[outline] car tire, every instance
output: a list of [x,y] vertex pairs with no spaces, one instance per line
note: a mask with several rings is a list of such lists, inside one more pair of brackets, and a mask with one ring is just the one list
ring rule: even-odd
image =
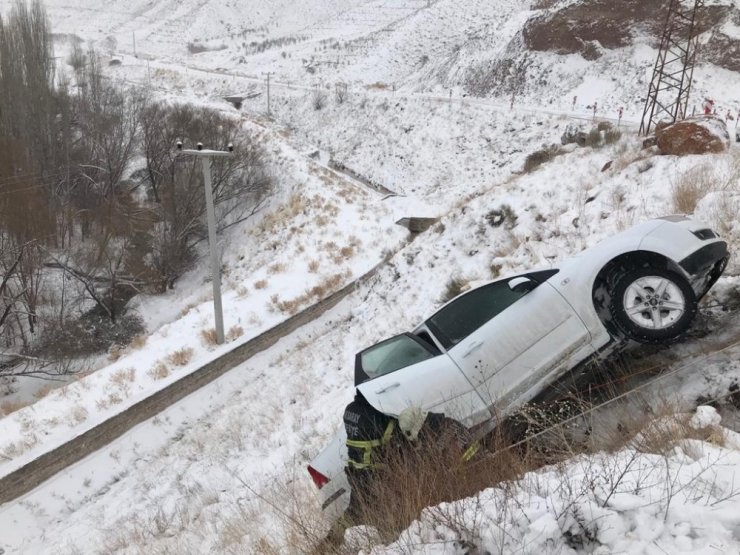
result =
[[626,271],[616,279],[610,297],[609,311],[613,321],[625,337],[641,343],[668,343],[677,339],[688,330],[697,310],[697,300],[694,292],[687,280],[679,274],[668,270],[653,268],[640,268]]

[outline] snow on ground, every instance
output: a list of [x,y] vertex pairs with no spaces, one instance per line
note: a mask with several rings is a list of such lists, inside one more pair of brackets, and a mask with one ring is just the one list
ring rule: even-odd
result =
[[[717,436],[707,441],[692,439],[680,441],[665,453],[647,453],[637,447],[629,447],[615,454],[602,453],[577,457],[562,465],[530,473],[505,488],[488,488],[473,498],[429,508],[391,545],[360,552],[373,555],[409,554],[450,555],[469,553],[462,545],[474,546],[491,553],[531,553],[560,554],[591,553],[596,555],[653,553],[740,554],[740,504],[737,478],[740,467],[740,434],[717,427]],[[691,424],[697,428],[717,425],[718,415],[711,407],[700,407]]]
[[[275,525],[275,516],[254,495],[290,481],[307,485],[304,466],[339,424],[342,407],[351,397],[351,366],[354,352],[379,339],[410,328],[438,306],[449,279],[457,275],[473,281],[555,262],[633,223],[672,211],[670,192],[684,171],[702,162],[713,164],[717,172],[735,163],[731,154],[700,158],[641,157],[633,135],[621,143],[600,150],[572,149],[534,172],[519,175],[520,158],[504,157],[510,169],[477,190],[462,180],[463,197],[441,187],[438,208],[447,207],[441,222],[398,252],[378,275],[328,314],[147,423],[17,501],[0,508],[6,551],[43,553],[122,549],[127,544],[192,552],[225,551],[229,546],[248,551]],[[506,203],[517,216],[516,226],[493,227],[485,216]],[[173,338],[194,345],[183,326],[178,333],[150,343],[164,353],[174,348]],[[528,115],[490,128],[491,136],[506,136],[506,128],[527,128]],[[227,527],[244,520],[256,505],[261,515],[252,526],[243,525],[235,540]],[[404,112],[372,108],[365,116],[380,124]],[[449,107],[405,104],[403,110],[425,110],[432,121]],[[169,325],[205,327],[211,305],[204,302],[196,322],[176,322]],[[531,135],[511,133],[512,148],[529,148]],[[565,121],[546,116],[542,128],[556,134]],[[711,198],[697,207],[705,218],[716,217]],[[420,199],[434,198],[435,187],[421,188],[427,181],[418,177]],[[432,176],[437,168],[420,165],[409,174]],[[477,108],[469,110],[467,125],[473,126],[480,116]],[[490,153],[483,151],[470,158],[488,165]],[[719,192],[725,202],[737,202],[737,192]],[[390,122],[383,126],[387,133],[407,134]],[[607,161],[614,160],[612,171],[600,171]],[[701,382],[688,380],[694,389],[701,389]],[[307,276],[301,264],[294,273]],[[737,261],[727,273],[737,274]],[[312,246],[307,257],[319,256]],[[725,222],[734,238],[734,224]],[[303,107],[308,119],[311,107]]]
[[[125,351],[117,361],[0,421],[0,473],[5,473],[287,317],[272,300],[289,301],[338,274],[335,289],[392,255],[378,275],[325,315],[16,501],[0,507],[0,546],[8,553],[168,552],[259,552],[260,537],[278,537],[280,520],[265,499],[283,499],[284,490],[312,491],[303,467],[339,426],[341,410],[351,396],[353,353],[388,335],[409,329],[438,306],[452,276],[476,281],[554,263],[634,223],[675,211],[672,196],[690,169],[703,166],[713,185],[695,211],[731,241],[734,258],[726,274],[737,277],[740,229],[734,217],[740,204],[735,153],[678,159],[641,152],[632,127],[623,127],[623,141],[598,149],[571,148],[532,173],[521,173],[526,155],[558,140],[572,116],[591,118],[585,103],[595,100],[612,112],[624,102],[626,119],[639,120],[639,107],[632,97],[644,89],[633,74],[655,55],[646,45],[606,55],[600,64],[587,64],[578,56],[540,55],[539,60],[559,73],[560,88],[531,92],[511,110],[508,99],[448,98],[444,91],[423,95],[412,92],[418,81],[396,89],[364,86],[392,82],[427,52],[435,36],[426,33],[430,13],[444,14],[435,25],[446,32],[457,27],[453,2],[439,0],[426,9],[426,2],[343,3],[341,11],[331,2],[312,14],[318,3],[253,3],[253,9],[227,4],[212,13],[209,2],[130,4],[112,9],[90,2],[84,19],[61,3],[48,2],[56,32],[77,34],[100,45],[111,34],[124,54],[122,66],[109,69],[112,77],[146,83],[160,95],[227,107],[218,97],[251,87],[275,61],[280,72],[271,94],[272,119],[264,117],[265,95],[245,103],[245,127],[262,136],[280,185],[268,210],[223,238],[225,328],[239,337],[219,349],[204,343],[200,333],[213,325],[206,260],[165,296],[136,300],[152,334],[144,346]],[[317,85],[329,66],[315,64],[315,73],[307,72],[302,61],[319,40],[347,32],[347,39],[369,36],[373,64],[345,67],[342,76],[352,83],[345,103],[336,102],[332,78],[319,89],[328,95],[323,109],[314,109]],[[272,50],[241,65],[233,49],[189,56],[185,43],[198,39],[213,45],[229,36],[224,21],[238,34],[240,27],[266,28],[263,39],[304,33],[312,39],[287,45],[285,58]],[[727,387],[737,375],[738,350],[727,351],[728,360],[697,361],[702,373],[689,366],[669,381],[677,395],[688,399]],[[408,244],[406,231],[393,223],[402,216],[441,216],[440,223]],[[398,194],[390,198],[324,166],[327,155]],[[737,77],[706,67],[704,71],[736,101]],[[522,14],[507,2],[494,28],[511,32]],[[517,218],[494,228],[488,214],[507,204]],[[732,299],[738,280],[726,277],[717,285],[719,301]],[[178,367],[168,357],[184,349],[193,349],[186,364]],[[125,44],[135,30],[141,59],[133,58]],[[474,2],[464,19],[477,10],[490,10],[490,3]],[[542,503],[560,503],[561,499],[542,490]],[[157,380],[159,364],[165,364],[170,374]],[[734,317],[724,331],[740,334]],[[613,67],[621,68],[617,79],[603,77]],[[677,348],[701,350],[701,340]],[[542,511],[542,529],[554,530]],[[582,98],[574,110],[570,104],[573,93]],[[398,44],[386,49],[385,34]],[[307,156],[321,150],[318,161]]]
[[271,134],[263,131],[265,141],[270,143],[272,163],[279,184],[271,209],[231,233],[222,247],[224,326],[231,343],[215,347],[202,335],[213,327],[212,294],[206,259],[199,269],[191,273],[172,291],[160,296],[139,298],[134,304],[152,332],[144,345],[115,355],[121,357],[103,369],[52,392],[44,399],[43,406],[31,405],[0,420],[0,449],[4,456],[0,462],[0,472],[7,473],[147,396],[239,344],[258,335],[295,312],[320,299],[306,293],[318,287],[323,297],[367,271],[380,261],[385,251],[393,251],[405,241],[405,230],[395,225],[396,214],[384,204],[381,194],[344,178],[301,155]]

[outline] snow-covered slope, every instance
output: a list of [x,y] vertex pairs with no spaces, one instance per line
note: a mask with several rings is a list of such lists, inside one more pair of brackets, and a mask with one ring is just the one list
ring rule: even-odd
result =
[[[592,117],[586,106],[596,100],[606,116],[623,104],[626,119],[637,120],[656,50],[640,38],[589,63],[581,55],[525,52],[519,34],[531,14],[527,3],[474,1],[268,2],[165,2],[116,5],[86,2],[82,8],[54,0],[47,3],[55,33],[76,35],[101,48],[114,44],[124,63],[109,70],[112,77],[145,84],[159,95],[186,99],[233,110],[218,97],[254,86],[262,71],[273,71],[271,118],[264,118],[265,95],[244,104],[245,125],[266,144],[281,186],[268,211],[223,239],[227,328],[241,328],[240,342],[287,316],[276,301],[291,301],[336,275],[343,285],[389,255],[389,263],[372,279],[325,316],[15,502],[0,507],[0,545],[7,553],[170,552],[184,553],[261,552],[265,539],[282,543],[278,505],[312,490],[302,467],[333,432],[352,393],[351,363],[354,352],[392,333],[407,330],[437,307],[452,276],[474,281],[552,263],[636,222],[675,211],[673,195],[693,167],[710,183],[695,212],[731,240],[734,260],[708,304],[728,304],[738,288],[740,229],[734,216],[740,206],[736,153],[677,159],[641,151],[632,127],[623,126],[623,141],[598,149],[568,149],[561,155],[532,173],[521,173],[526,155],[558,140],[567,123]],[[191,273],[166,297],[136,300],[152,334],[144,346],[127,350],[115,363],[0,421],[0,472],[5,472],[220,353],[200,337],[212,322],[206,266]],[[738,379],[738,350],[730,349],[725,360],[697,359],[666,385],[680,404],[692,405],[698,396],[726,392]],[[511,76],[525,60],[528,79],[517,97],[463,98],[468,78],[492,60],[511,58]],[[706,64],[697,70],[697,91],[736,103],[740,97],[736,73]],[[400,216],[441,216],[440,223],[411,242],[395,222]],[[324,166],[328,153],[354,171],[398,194],[390,198]],[[493,227],[487,215],[505,204],[518,216],[514,225]],[[740,335],[740,323],[732,313],[719,320],[730,343]],[[675,349],[679,355],[700,352],[704,343],[699,338]],[[173,352],[193,348],[185,367],[167,361]],[[333,84],[350,81],[347,98],[339,104]],[[190,53],[187,43],[195,43],[224,50]],[[159,364],[166,363],[170,376],[155,380]],[[326,95],[322,109],[316,109],[317,89]],[[262,53],[259,43],[280,38]]]

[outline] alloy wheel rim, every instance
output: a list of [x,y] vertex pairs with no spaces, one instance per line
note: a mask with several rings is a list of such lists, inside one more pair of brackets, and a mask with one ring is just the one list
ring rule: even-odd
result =
[[626,288],[623,299],[623,304],[626,315],[633,323],[642,328],[660,330],[668,328],[677,322],[682,316],[686,310],[686,300],[680,288],[671,280],[661,276],[643,276],[634,281]]

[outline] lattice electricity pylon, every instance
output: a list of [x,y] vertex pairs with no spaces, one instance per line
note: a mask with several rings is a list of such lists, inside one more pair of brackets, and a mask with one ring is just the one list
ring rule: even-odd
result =
[[671,0],[662,36],[660,48],[656,61],[641,121],[640,134],[647,135],[659,120],[667,118],[672,122],[685,118],[698,47],[697,16],[704,6],[705,0]]

